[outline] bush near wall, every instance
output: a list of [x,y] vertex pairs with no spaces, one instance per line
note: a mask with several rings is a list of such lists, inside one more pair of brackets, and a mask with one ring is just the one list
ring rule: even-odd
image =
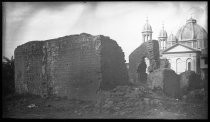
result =
[[14,93],[15,89],[14,74],[14,59],[13,57],[10,59],[6,57],[3,57],[2,66],[2,90],[3,96],[4,96]]

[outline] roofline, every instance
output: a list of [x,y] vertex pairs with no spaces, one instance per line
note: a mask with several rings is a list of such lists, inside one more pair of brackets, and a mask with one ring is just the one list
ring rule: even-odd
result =
[[183,51],[181,52],[162,52],[162,54],[166,54],[179,53],[199,53],[201,51]]
[[[173,48],[173,47],[177,47],[175,46],[180,45],[191,50],[195,51],[199,51],[201,50],[197,50],[193,48],[187,46],[179,43],[176,43],[176,44],[162,51],[162,53],[167,53],[165,52]],[[189,50],[188,52],[190,52]]]
[[201,51],[196,49],[195,49],[182,44],[178,43],[180,45],[192,50],[197,51]]
[[172,47],[167,48],[161,52],[164,52],[176,46],[177,45],[179,44],[177,42],[176,44],[171,46]]

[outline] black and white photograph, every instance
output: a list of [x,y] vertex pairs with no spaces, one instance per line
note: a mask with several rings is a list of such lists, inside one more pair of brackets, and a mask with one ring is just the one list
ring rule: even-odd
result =
[[198,119],[208,119],[208,5],[208,1],[86,1],[70,1],[61,2],[57,1],[45,2],[2,2],[2,113],[2,118],[17,119],[159,119],[163,120]]

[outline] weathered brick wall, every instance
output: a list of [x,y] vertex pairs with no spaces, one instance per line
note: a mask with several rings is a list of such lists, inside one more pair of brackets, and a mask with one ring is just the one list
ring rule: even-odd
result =
[[201,78],[201,76],[197,73],[196,73],[193,71],[186,71],[182,73],[180,75],[179,73],[180,81],[180,86],[182,94],[183,95],[187,94],[188,93],[193,90],[198,89],[204,88],[204,82]]
[[[159,53],[159,45],[157,40],[150,40],[148,41],[143,43],[137,48],[129,55],[129,77],[130,81],[134,83],[139,82],[141,82],[146,79],[144,77],[148,77],[146,76],[146,72],[143,71],[145,70],[141,70],[142,72],[137,73],[138,68],[143,62],[144,64],[144,58],[147,57],[149,59],[150,65],[148,68],[149,72],[155,71],[154,70],[159,68],[160,64]],[[143,76],[142,78],[139,78],[139,73]]]
[[146,48],[145,44],[143,44],[141,45],[132,52],[129,56],[129,77],[130,81],[134,83],[137,82],[138,82],[138,77],[137,70],[140,63],[144,61],[144,59],[142,58],[146,57],[147,51],[146,53]]
[[162,68],[158,69],[149,74],[148,77],[147,81],[148,87],[152,89],[159,88],[168,96],[175,98],[180,98],[181,93],[179,77],[178,76],[175,72],[175,71],[172,70],[167,68]]
[[89,35],[84,34],[82,35],[70,36],[68,37],[60,38],[60,42],[56,41],[51,42],[51,41],[48,42],[48,46],[47,49],[50,50],[48,54],[48,70],[47,72],[49,77],[49,81],[51,81],[51,86],[53,93],[59,96],[67,96],[68,98],[87,99],[94,99],[97,90],[99,86],[99,82],[101,74],[100,73],[100,56],[98,53],[98,48],[95,48],[100,44],[100,40],[96,40],[98,39]]
[[[15,58],[15,63],[16,87],[17,85],[16,91],[19,93],[23,93],[27,92],[40,95],[44,97],[54,95],[72,98],[87,100],[95,100],[97,95],[97,90],[101,89],[103,90],[107,90],[107,86],[113,88],[117,85],[125,84],[128,80],[128,75],[127,70],[125,65],[124,54],[120,48],[115,41],[103,36],[94,36],[87,34],[83,34],[77,35],[73,35],[45,41],[41,42],[30,42],[31,45],[36,45],[37,55],[33,51],[30,53],[25,53],[29,51],[21,53],[24,49],[22,47],[29,49],[31,49],[29,45],[27,44],[20,46],[16,49]],[[28,67],[28,62],[30,62],[29,69],[34,69],[30,72],[26,72],[26,64]],[[22,72],[18,75],[18,72]]]
[[18,47],[15,51],[15,87],[17,92],[20,93],[24,93],[29,92],[38,95],[40,95],[42,91],[42,73],[41,69],[42,65],[42,58],[43,54],[41,49],[43,45],[43,42],[35,41],[27,43],[26,44]]
[[128,85],[128,72],[126,68],[124,56],[124,54],[121,49],[116,42],[117,41],[112,40],[107,37],[102,36],[101,39],[101,60],[101,66],[102,78],[101,89],[104,90],[109,90],[114,88],[119,85]]

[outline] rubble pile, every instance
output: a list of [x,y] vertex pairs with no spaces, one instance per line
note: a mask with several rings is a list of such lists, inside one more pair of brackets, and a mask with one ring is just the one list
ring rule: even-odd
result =
[[183,99],[183,100],[187,102],[207,102],[208,98],[206,92],[205,93],[204,88],[200,89],[193,90],[189,92],[181,98]]
[[167,68],[161,68],[159,69],[158,69],[148,75],[147,82],[149,88],[154,89],[162,89],[165,94],[171,97],[175,98],[179,98],[180,96],[180,87],[179,78],[177,74],[172,70]]
[[193,90],[200,89],[204,87],[204,83],[201,78],[202,77],[193,71],[186,71],[184,72],[179,75],[180,79],[180,84],[181,90],[183,95],[188,93]]
[[97,105],[102,113],[109,113],[117,115],[122,115],[126,114],[127,115],[132,113],[136,111],[144,113],[145,111],[151,109],[149,108],[156,107],[162,105],[161,101],[159,99],[155,99],[151,97],[152,95],[152,91],[141,86],[136,87],[130,86],[119,86],[117,87],[111,91],[105,91],[101,92],[101,97]]

